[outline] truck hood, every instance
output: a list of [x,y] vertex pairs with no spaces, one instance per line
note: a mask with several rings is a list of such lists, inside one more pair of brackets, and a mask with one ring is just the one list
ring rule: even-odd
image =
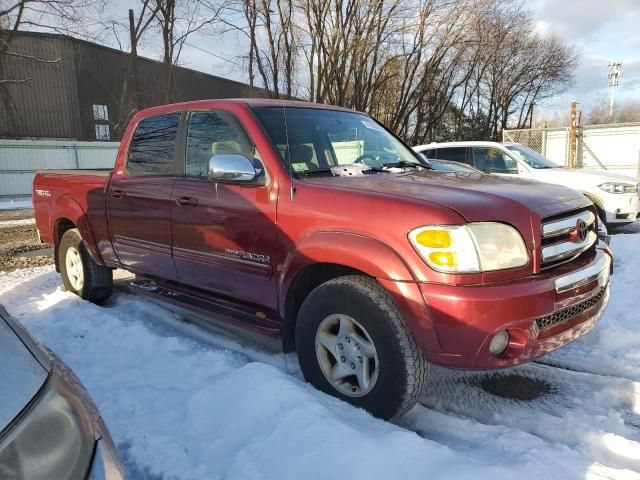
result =
[[524,210],[535,213],[541,218],[577,208],[588,206],[592,203],[578,192],[560,185],[543,184],[536,181],[475,173],[449,172],[433,171],[429,170],[402,174],[381,174],[305,179],[305,183],[326,184],[351,189],[411,198],[444,206],[456,211],[468,221],[505,221],[507,213],[512,214]]
[[0,434],[11,422],[29,403],[43,385],[48,375],[47,371],[38,361],[16,333],[0,315],[0,388],[2,392],[0,396]]
[[532,169],[531,178],[546,182],[559,184],[578,189],[589,187],[596,187],[604,183],[611,182],[634,184],[640,183],[638,179],[630,176],[603,171],[586,170],[582,169],[578,170],[565,168],[552,168],[550,169]]

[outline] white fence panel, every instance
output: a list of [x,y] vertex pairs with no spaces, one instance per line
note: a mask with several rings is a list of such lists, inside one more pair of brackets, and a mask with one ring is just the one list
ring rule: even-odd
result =
[[559,165],[567,166],[568,162],[568,138],[569,134],[568,129],[552,129],[545,132],[544,136],[546,140],[545,146],[543,152],[544,156]]
[[583,164],[585,168],[601,169],[600,163],[604,164],[607,170],[635,177],[639,174],[638,169],[640,158],[640,124],[625,124],[614,126],[588,126],[582,128],[582,146]]
[[90,142],[47,140],[0,140],[0,197],[26,196],[31,194],[31,186],[36,172],[40,170],[53,169],[109,169],[113,167],[119,143],[115,142]]
[[[640,123],[624,123],[626,124],[594,125],[579,127],[577,132],[578,142],[577,148],[578,162],[586,169],[606,170],[615,173],[619,173],[634,177],[640,177]],[[525,144],[539,152],[557,164],[567,166],[569,162],[569,128],[554,128],[553,129],[513,130],[506,130],[503,134],[504,141],[510,141]],[[536,140],[531,143],[530,139]]]

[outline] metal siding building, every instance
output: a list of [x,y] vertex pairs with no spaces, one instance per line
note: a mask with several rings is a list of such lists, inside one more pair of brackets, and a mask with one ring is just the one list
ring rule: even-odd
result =
[[[56,63],[43,63],[16,57],[5,57],[3,66],[10,79],[30,79],[29,84],[8,84],[0,94],[0,138],[37,138],[82,140],[89,141],[96,140],[96,124],[108,124],[112,140],[118,140],[114,135],[114,125],[120,117],[119,103],[129,61],[128,53],[89,42],[57,34],[29,32],[18,32],[12,43],[12,50],[21,54],[49,60],[61,60]],[[245,84],[181,67],[175,67],[173,97],[174,102],[213,98],[250,97],[264,97],[268,93],[264,90],[250,87]],[[143,108],[162,104],[162,95],[158,89],[163,75],[163,66],[161,62],[139,57],[138,65],[139,93]],[[96,120],[93,105],[106,106],[108,121]]]

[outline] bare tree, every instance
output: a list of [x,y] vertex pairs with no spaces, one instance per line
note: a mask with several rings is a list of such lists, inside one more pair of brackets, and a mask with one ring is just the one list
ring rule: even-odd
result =
[[246,37],[248,42],[248,65],[249,83],[252,88],[255,84],[256,76],[259,76],[264,87],[268,89],[271,96],[278,97],[283,96],[290,97],[294,95],[295,85],[294,77],[298,34],[294,25],[294,5],[291,0],[241,0],[233,4],[233,8],[241,11],[245,22],[235,25],[236,30]]
[[[140,10],[136,19],[134,10],[129,10],[128,21],[130,44],[130,51],[129,60],[120,97],[119,106],[119,117],[114,129],[116,138],[120,137],[133,114],[142,108],[142,101],[140,97],[140,90],[138,68],[138,46],[142,37],[154,20],[158,12],[158,5],[151,5],[151,0],[141,0],[140,5]],[[115,25],[115,22],[110,22]]]
[[152,4],[155,12],[155,24],[161,35],[163,49],[164,79],[164,85],[162,89],[162,103],[170,103],[174,97],[174,81],[175,67],[178,65],[183,48],[189,37],[198,32],[204,31],[220,21],[221,12],[225,9],[227,3],[202,0],[191,0],[187,2],[180,2],[176,0],[152,0]]
[[[530,11],[519,0],[293,0],[241,0],[238,9],[243,12],[243,21],[235,24],[239,31],[245,32],[248,45],[248,70],[250,84],[261,83],[276,96],[294,91],[313,101],[330,103],[365,111],[377,117],[410,142],[449,138],[496,138],[506,125],[523,126],[530,117],[533,104],[565,90],[571,83],[578,55],[574,48],[553,37],[543,38],[536,34]],[[305,84],[307,90],[289,88],[297,82]]]

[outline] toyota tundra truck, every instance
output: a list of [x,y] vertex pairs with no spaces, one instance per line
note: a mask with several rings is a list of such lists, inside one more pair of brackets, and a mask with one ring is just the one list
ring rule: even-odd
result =
[[54,246],[56,267],[67,290],[96,303],[105,301],[113,289],[112,269],[127,269],[161,297],[210,319],[279,343],[284,352],[296,352],[305,378],[317,388],[387,419],[411,409],[426,385],[430,364],[469,370],[502,369],[534,360],[584,335],[594,327],[608,300],[612,256],[605,245],[597,242],[597,209],[582,194],[561,186],[475,173],[438,172],[382,125],[366,115],[337,107],[300,102],[258,99],[199,101],[155,107],[137,113],[124,133],[113,171],[42,171],[32,184],[35,215],[41,241]]

